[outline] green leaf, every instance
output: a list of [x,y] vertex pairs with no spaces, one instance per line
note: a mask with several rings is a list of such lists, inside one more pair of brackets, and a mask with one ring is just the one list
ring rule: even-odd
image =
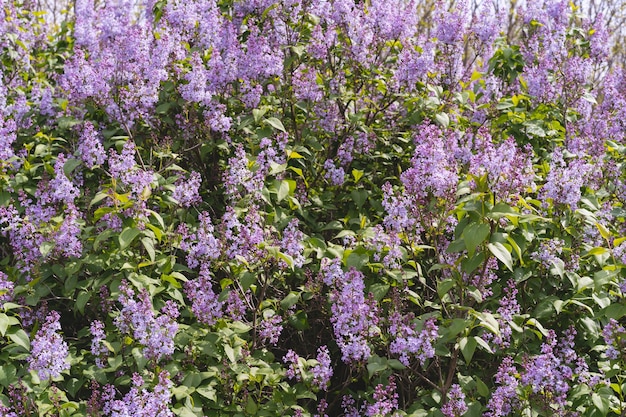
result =
[[374,298],[376,301],[380,301],[384,298],[388,291],[390,287],[390,285],[381,283],[376,283],[372,285],[371,285],[369,289],[369,293],[373,294]]
[[289,184],[286,180],[282,180],[280,184],[277,194],[277,201],[279,202],[286,198],[289,194],[290,189]]
[[265,119],[265,123],[269,124],[271,126],[276,129],[286,133],[286,131],[282,123],[278,118],[274,117],[270,117],[270,118]]
[[473,257],[476,247],[482,243],[489,236],[490,230],[489,225],[483,223],[481,224],[472,223],[463,229],[462,236],[464,241],[470,257]]
[[151,261],[151,262],[155,262],[156,256],[154,246],[154,240],[148,237],[142,237],[141,241],[148,254]]
[[357,183],[364,174],[364,171],[356,169],[353,169],[352,171],[352,175],[354,179],[354,182]]
[[513,271],[513,266],[511,254],[503,244],[499,242],[489,243],[488,242],[487,246],[491,253],[498,259],[511,271]]
[[70,174],[81,164],[81,160],[72,158],[66,161],[63,167],[64,174],[69,177]]
[[467,365],[469,365],[474,354],[475,350],[477,346],[477,342],[474,337],[463,337],[459,342],[459,346],[464,358]]
[[125,228],[120,234],[118,238],[120,250],[126,249],[141,232],[138,228]]
[[13,325],[17,325],[19,324],[19,320],[15,317],[9,316],[3,313],[0,313],[0,335],[4,336],[8,328]]
[[610,236],[611,235],[609,231],[605,226],[598,222],[595,223],[595,224],[601,235],[606,241]]
[[437,285],[437,292],[440,298],[442,298],[447,294],[450,289],[454,287],[455,283],[455,281],[451,279],[445,279],[447,280],[440,281]]
[[292,291],[280,302],[282,308],[286,310],[287,309],[288,309],[294,305],[299,301],[300,297],[300,293]]
[[608,398],[600,396],[598,393],[592,393],[592,402],[594,405],[600,412],[605,417],[608,413],[610,404]]
[[14,332],[12,332],[8,333],[8,335],[9,339],[19,346],[23,347],[25,350],[30,351],[30,341],[28,336],[24,330],[22,329],[18,329]]
[[435,119],[438,124],[444,128],[446,128],[448,127],[450,122],[449,117],[446,113],[439,113],[435,115]]

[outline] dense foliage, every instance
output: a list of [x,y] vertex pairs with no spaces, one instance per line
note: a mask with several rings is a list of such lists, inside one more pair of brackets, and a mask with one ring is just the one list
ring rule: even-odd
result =
[[441,1],[428,17],[420,13],[418,0],[141,0],[77,0],[66,22],[57,27],[26,0],[7,0],[0,7],[0,405],[2,416],[446,416],[605,416],[626,414],[626,101],[626,73],[615,64],[608,70],[610,38],[599,17],[592,26],[568,1],[529,0],[517,10],[522,25],[514,45],[505,37],[508,15],[487,1],[473,14],[463,1],[449,8]]

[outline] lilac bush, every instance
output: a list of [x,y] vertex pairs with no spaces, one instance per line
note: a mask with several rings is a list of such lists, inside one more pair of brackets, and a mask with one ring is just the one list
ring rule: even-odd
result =
[[76,1],[62,12],[38,10],[38,2],[9,0],[0,11],[0,414],[10,416],[374,416],[379,417],[622,416],[626,409],[626,213],[624,209],[626,150],[626,70],[615,56],[611,16],[585,16],[574,2],[530,0],[507,7],[501,2],[383,0],[156,0]]

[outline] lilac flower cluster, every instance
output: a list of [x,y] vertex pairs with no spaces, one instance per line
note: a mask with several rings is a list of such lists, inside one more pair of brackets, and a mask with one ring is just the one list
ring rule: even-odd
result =
[[108,349],[104,342],[106,338],[106,335],[104,331],[104,324],[100,321],[96,320],[91,323],[90,328],[90,332],[93,338],[91,344],[91,353],[96,357],[95,361],[97,366],[100,368],[104,368],[105,366],[104,360],[108,354]]
[[179,326],[176,320],[179,314],[177,306],[171,301],[167,301],[160,315],[156,315],[152,307],[151,297],[144,288],[139,293],[139,300],[134,299],[135,293],[125,281],[120,286],[120,293],[118,300],[123,306],[119,315],[115,320],[115,324],[122,333],[131,334],[144,348],[143,352],[147,359],[158,361],[164,357],[170,356],[174,351],[174,339]]
[[377,326],[378,320],[376,304],[372,298],[366,300],[364,293],[365,287],[363,274],[352,267],[348,272],[337,277],[329,299],[331,303],[332,321],[335,336],[342,353],[342,359],[345,363],[364,361],[370,357],[371,351],[367,343],[368,339],[378,334],[379,330]]
[[610,359],[615,360],[624,355],[626,344],[626,329],[614,319],[612,317],[603,329],[602,334],[605,342],[608,346],[605,354]]
[[468,410],[468,406],[465,402],[465,395],[461,388],[458,384],[453,384],[447,394],[447,401],[444,405],[441,410],[442,414],[446,417],[460,417]]
[[458,167],[454,157],[455,151],[459,145],[455,136],[448,132],[442,132],[436,125],[426,122],[418,127],[418,132],[413,139],[416,145],[410,168],[400,175],[407,194],[413,196],[419,205],[426,205],[430,196],[450,202],[454,200],[458,179]]
[[394,338],[389,347],[391,353],[399,356],[399,361],[406,366],[410,366],[410,358],[415,357],[421,366],[425,364],[427,359],[433,358],[435,354],[434,344],[438,337],[438,328],[435,318],[431,317],[424,322],[422,330],[418,333],[413,326],[408,322],[411,316],[403,317],[395,311],[390,317],[390,323],[389,332]]
[[259,338],[264,342],[268,342],[272,345],[276,345],[282,332],[283,328],[282,323],[283,321],[281,316],[275,314],[268,317],[264,317],[260,324],[259,334]]
[[283,358],[283,362],[289,365],[288,369],[286,370],[286,374],[287,378],[291,379],[295,379],[297,381],[302,381],[302,373],[299,362],[300,357],[292,350],[290,348]]
[[541,263],[545,268],[549,269],[553,267],[554,263],[560,260],[560,255],[562,254],[565,243],[562,239],[555,238],[547,240],[541,242],[539,250],[531,253],[531,258]]
[[111,176],[115,179],[119,181],[125,186],[129,187],[136,199],[141,197],[146,189],[150,190],[153,177],[153,172],[138,168],[135,163],[135,158],[136,150],[135,145],[132,141],[128,141],[124,144],[121,155],[117,153],[112,149],[110,149],[108,163]]
[[172,197],[183,207],[187,208],[202,201],[199,192],[201,181],[201,177],[199,173],[194,171],[189,176],[189,178],[180,178],[177,182]]
[[69,369],[68,354],[68,346],[61,336],[58,332],[61,328],[59,321],[60,317],[59,313],[55,311],[50,311],[45,321],[37,332],[32,342],[30,356],[28,357],[29,369],[37,372],[40,379],[45,380],[52,378],[57,378],[65,370]]
[[333,375],[333,367],[332,369],[330,354],[328,348],[325,346],[318,347],[316,360],[319,363],[311,368],[311,372],[313,376],[313,380],[312,382],[313,386],[321,390],[326,390],[330,384],[330,380]]
[[478,132],[483,134],[475,136],[474,146],[476,153],[470,158],[470,173],[477,176],[487,175],[491,188],[497,197],[509,202],[511,195],[521,193],[533,185],[534,173],[532,162],[532,148],[528,147],[523,152],[518,149],[514,140],[511,137],[497,146],[493,143],[490,134],[483,132]]
[[341,167],[337,167],[334,162],[330,158],[324,162],[324,168],[325,172],[324,177],[329,180],[332,185],[339,186],[343,184],[345,180],[345,170]]
[[143,378],[137,374],[134,374],[132,379],[133,385],[128,393],[121,399],[115,399],[116,395],[115,388],[109,385],[107,386],[103,395],[104,405],[102,410],[107,417],[174,417],[174,413],[168,407],[171,401],[171,395],[170,391],[172,384],[167,371],[162,371],[158,377],[159,381],[151,393],[145,388],[139,389],[144,383]]
[[495,381],[498,385],[488,402],[485,417],[502,417],[508,415],[518,407],[520,402],[518,397],[517,390],[520,382],[516,376],[518,372],[516,368],[512,357],[507,356],[502,361],[495,376]]
[[510,340],[512,333],[511,323],[515,315],[520,314],[521,310],[520,306],[517,301],[516,296],[518,292],[514,280],[510,280],[507,286],[504,290],[505,296],[500,299],[499,303],[500,305],[497,311],[500,317],[498,319],[500,333],[493,338],[493,343],[501,348],[506,348],[510,346]]
[[[594,379],[589,375],[588,367],[583,359],[573,350],[576,331],[570,327],[557,345],[556,333],[550,329],[546,338],[546,342],[541,345],[541,353],[533,356],[526,356],[522,363],[523,371],[518,371],[513,363],[512,358],[508,357],[503,361],[496,375],[496,383],[499,385],[493,394],[487,406],[488,410],[485,417],[496,417],[509,415],[520,403],[524,391],[531,392],[532,401],[537,403],[540,407],[551,410],[554,415],[563,416],[568,414],[567,396],[570,391],[570,384],[574,383],[578,374],[579,382],[595,384]],[[522,391],[518,392],[518,387],[522,387]]]
[[299,223],[298,219],[294,218],[289,223],[283,231],[283,237],[280,244],[285,253],[293,258],[294,264],[298,268],[303,266],[305,259],[303,253],[304,248],[303,241],[304,235],[298,228]]
[[202,267],[199,275],[197,279],[187,281],[185,284],[185,292],[187,296],[192,302],[191,310],[196,317],[200,322],[210,326],[214,324],[223,315],[222,310],[223,303],[218,300],[218,295],[213,291],[210,273],[206,267]]
[[556,148],[552,154],[552,160],[550,164],[550,171],[546,179],[546,182],[541,190],[540,195],[543,198],[549,198],[553,200],[554,204],[568,204],[572,210],[576,210],[578,204],[582,195],[581,189],[587,181],[587,177],[592,170],[592,166],[583,159],[577,157],[567,162],[565,161],[562,148]]
[[7,302],[11,302],[13,299],[14,284],[8,277],[4,272],[0,271],[0,307]]
[[79,135],[79,139],[78,152],[83,162],[88,168],[93,169],[94,167],[103,165],[106,160],[106,153],[93,124],[89,121],[85,122]]
[[63,154],[59,154],[55,163],[54,168],[55,177],[50,182],[49,186],[51,193],[52,201],[57,202],[62,202],[68,205],[72,205],[74,201],[80,194],[80,190],[66,177],[64,170],[64,166],[66,159]]
[[208,269],[212,260],[219,258],[221,251],[221,246],[220,242],[214,235],[215,230],[208,212],[202,212],[199,216],[199,224],[196,233],[190,233],[186,225],[181,225],[178,230],[181,236],[181,241],[180,245],[181,249],[187,253],[187,267],[192,268],[199,267]]
[[390,415],[393,411],[398,409],[398,399],[399,397],[396,391],[396,386],[394,378],[392,376],[389,380],[389,384],[385,387],[381,384],[376,385],[373,397],[375,403],[365,406],[365,415],[368,417],[373,417],[386,416]]

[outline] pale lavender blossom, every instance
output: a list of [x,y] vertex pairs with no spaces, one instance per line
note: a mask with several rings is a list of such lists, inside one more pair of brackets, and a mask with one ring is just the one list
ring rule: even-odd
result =
[[106,336],[104,330],[104,325],[100,320],[96,320],[91,323],[90,328],[90,332],[92,336],[91,349],[91,353],[96,357],[95,362],[100,369],[105,367],[104,359],[108,356],[108,348],[104,343]]
[[468,406],[465,402],[465,395],[461,388],[458,384],[453,384],[447,394],[447,401],[445,405],[441,409],[442,414],[446,417],[460,417],[468,410]]
[[283,249],[285,253],[293,258],[294,266],[300,268],[304,263],[305,259],[303,255],[304,246],[302,240],[303,242],[304,235],[298,228],[299,223],[298,219],[294,218],[289,223],[283,231],[283,237],[281,241],[281,249]]
[[206,267],[202,267],[198,278],[189,281],[185,283],[185,293],[192,302],[191,310],[196,317],[200,322],[210,326],[216,323],[217,319],[222,318],[222,307],[223,303],[218,300],[218,295],[213,290],[212,286],[213,284],[209,272]]
[[199,192],[201,181],[201,177],[199,173],[194,171],[189,176],[189,178],[180,178],[176,183],[172,197],[183,207],[187,208],[197,204],[202,201]]
[[78,152],[83,162],[88,168],[92,169],[97,166],[103,165],[106,160],[106,152],[97,132],[95,130],[94,125],[90,122],[85,122],[79,136],[79,141]]
[[333,374],[333,369],[331,364],[331,360],[328,348],[326,346],[322,346],[318,349],[318,353],[316,359],[318,364],[311,368],[311,372],[313,376],[313,380],[312,382],[313,386],[319,389],[326,391],[330,384],[330,380]]
[[171,397],[170,389],[172,388],[172,383],[169,378],[169,373],[166,371],[161,371],[159,375],[159,381],[151,393],[146,388],[140,389],[144,382],[140,375],[135,374],[132,379],[133,385],[128,393],[121,399],[115,399],[116,395],[115,388],[110,385],[107,386],[103,395],[104,405],[102,410],[107,417],[174,417],[174,413],[169,408]]
[[8,277],[4,272],[0,271],[0,307],[7,302],[11,302],[13,299],[14,284]]
[[273,315],[269,317],[264,317],[260,324],[260,328],[258,333],[260,338],[263,342],[267,342],[272,345],[276,345],[282,332],[283,328],[282,323],[283,321],[281,316],[277,315]]
[[123,307],[114,323],[122,333],[129,334],[143,346],[143,352],[146,358],[157,361],[172,354],[175,348],[174,343],[174,338],[178,330],[178,324],[175,319],[179,316],[178,309],[172,301],[168,301],[162,310],[162,314],[158,315],[154,312],[148,291],[143,288],[139,293],[139,300],[134,299],[135,293],[126,282],[122,282],[118,299]]
[[55,311],[51,311],[47,316],[45,321],[37,332],[31,344],[31,350],[29,358],[28,356],[29,369],[38,373],[40,380],[45,380],[59,377],[61,373],[70,367],[68,360],[68,346],[59,333],[61,326],[59,322],[60,317],[59,313]]

